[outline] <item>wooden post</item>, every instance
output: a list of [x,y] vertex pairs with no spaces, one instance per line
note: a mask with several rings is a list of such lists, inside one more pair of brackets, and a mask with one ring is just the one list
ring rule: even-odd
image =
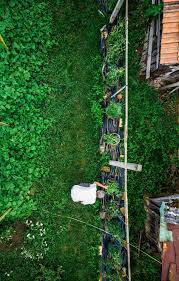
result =
[[[159,13],[157,20],[156,34],[157,38],[157,49],[156,64],[156,69],[160,68],[159,67],[160,53],[160,48],[161,34],[160,35],[161,29],[160,25],[161,23],[161,17]],[[158,4],[160,4],[160,0],[158,0]]]
[[123,5],[124,1],[125,0],[118,0],[118,1],[116,5],[110,18],[110,21],[108,21],[112,24],[115,20],[120,10],[122,5]]
[[149,33],[149,38],[148,49],[147,64],[146,75],[146,79],[150,78],[151,65],[152,55],[153,38],[154,30],[154,20],[152,20]]
[[[127,163],[127,169],[130,170],[141,172],[142,170],[142,165],[133,163]],[[126,163],[122,162],[111,160],[110,162],[109,160],[109,165],[122,168],[125,168],[125,164]]]

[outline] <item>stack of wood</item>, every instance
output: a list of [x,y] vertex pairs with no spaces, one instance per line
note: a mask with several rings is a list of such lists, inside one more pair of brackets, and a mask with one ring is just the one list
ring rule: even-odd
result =
[[[164,4],[163,13],[163,20],[161,14],[151,20],[150,25],[147,32],[144,45],[141,62],[141,76],[147,79],[151,79],[152,84],[158,88],[163,86],[164,88],[170,84],[169,88],[179,89],[179,0],[163,0]],[[160,0],[152,0],[152,5],[157,5],[161,4]]]

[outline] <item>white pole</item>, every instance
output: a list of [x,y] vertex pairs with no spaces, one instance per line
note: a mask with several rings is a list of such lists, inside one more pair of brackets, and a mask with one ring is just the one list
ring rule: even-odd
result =
[[125,63],[125,85],[126,83],[125,92],[125,130],[124,137],[125,157],[125,187],[124,185],[125,193],[125,215],[126,235],[127,248],[128,258],[128,277],[129,281],[131,281],[131,275],[130,256],[130,245],[129,228],[128,209],[128,192],[127,179],[128,165],[128,152],[127,154],[128,148],[128,40],[129,42],[128,35],[128,24],[129,26],[128,17],[128,0],[126,0],[126,8],[125,23],[126,43]]

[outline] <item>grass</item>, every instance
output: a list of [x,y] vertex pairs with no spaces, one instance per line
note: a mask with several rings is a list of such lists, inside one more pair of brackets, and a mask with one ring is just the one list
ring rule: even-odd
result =
[[101,20],[97,13],[97,4],[92,0],[87,3],[83,1],[64,1],[50,1],[50,6],[53,16],[54,39],[56,43],[49,56],[49,69],[47,77],[54,91],[45,105],[45,113],[49,117],[54,119],[53,127],[47,134],[49,147],[44,162],[49,169],[49,177],[41,183],[38,188],[37,203],[41,220],[47,224],[50,239],[51,239],[50,255],[52,259],[56,259],[63,268],[64,272],[63,280],[96,280],[98,269],[97,250],[99,238],[98,233],[94,230],[84,225],[73,222],[58,215],[75,217],[87,222],[98,224],[99,220],[95,207],[91,206],[83,206],[79,204],[74,204],[71,199],[70,194],[71,187],[75,184],[82,182],[93,182],[98,177],[99,171],[99,157],[98,153],[99,131],[93,118],[91,110],[91,103],[90,99],[94,97],[93,85],[98,83],[99,71],[101,60],[99,53],[98,39],[99,35],[98,31],[102,24]]

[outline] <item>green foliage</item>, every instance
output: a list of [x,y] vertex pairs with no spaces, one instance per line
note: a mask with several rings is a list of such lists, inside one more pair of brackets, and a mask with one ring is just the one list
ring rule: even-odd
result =
[[101,105],[102,104],[98,102],[100,101],[93,101],[91,109],[93,115],[96,122],[96,125],[97,123],[100,127],[102,124],[102,120],[103,110]]
[[109,163],[110,159],[110,155],[106,152],[105,152],[103,153],[102,153],[100,161],[101,166],[104,167],[102,166],[107,166]]
[[122,243],[124,238],[124,234],[121,229],[121,227],[120,227],[118,222],[115,220],[110,220],[108,223],[108,230],[110,234],[111,234],[114,241],[116,241],[116,240]]
[[9,52],[1,48],[0,53],[0,73],[3,78],[0,82],[1,96],[0,101],[1,121],[6,122],[10,126],[4,126],[0,128],[1,142],[0,140],[1,152],[0,160],[1,166],[1,190],[0,213],[2,213],[8,208],[14,208],[8,217],[17,218],[30,214],[34,208],[33,202],[28,192],[34,181],[44,173],[40,163],[40,155],[44,152],[45,142],[43,136],[43,132],[47,129],[49,122],[42,115],[40,108],[50,89],[45,80],[43,75],[45,67],[45,61],[49,49],[53,43],[50,39],[51,33],[51,19],[46,4],[34,1],[18,1],[14,0],[9,2],[6,6],[5,13],[1,15],[0,33],[3,37],[9,47]]
[[145,13],[146,17],[154,17],[162,13],[163,5],[163,3],[162,3],[158,5],[152,5],[148,8],[146,9]]
[[110,202],[109,203],[107,207],[107,214],[108,214],[110,218],[117,218],[120,214],[119,206],[118,206],[114,200],[113,200]]
[[107,75],[106,82],[109,86],[116,86],[118,83],[120,79],[122,79],[120,80],[124,79],[124,77],[125,73],[124,68],[111,67]]
[[59,267],[55,269],[54,268],[48,267],[44,265],[40,265],[40,268],[35,279],[35,281],[57,281],[62,280],[61,276],[62,276],[63,271],[61,266],[57,266]]
[[117,134],[105,134],[104,137],[104,142],[109,145],[115,146],[119,144],[120,140],[120,136]]
[[118,103],[111,101],[107,108],[106,109],[106,115],[107,113],[108,117],[115,118],[119,118],[121,116],[122,112],[122,107],[121,103]]
[[110,65],[116,65],[119,63],[119,59],[120,61],[124,58],[125,52],[125,23],[123,19],[121,19],[120,21],[119,19],[119,24],[116,26],[115,26],[113,30],[110,34],[108,38],[108,47],[107,60]]
[[108,189],[107,187],[106,193],[109,195],[115,195],[113,194],[117,195],[119,192],[119,188],[117,183],[116,182],[112,182],[108,184]]
[[115,8],[116,2],[117,4],[116,0],[107,0],[107,6],[110,12],[111,11]]

